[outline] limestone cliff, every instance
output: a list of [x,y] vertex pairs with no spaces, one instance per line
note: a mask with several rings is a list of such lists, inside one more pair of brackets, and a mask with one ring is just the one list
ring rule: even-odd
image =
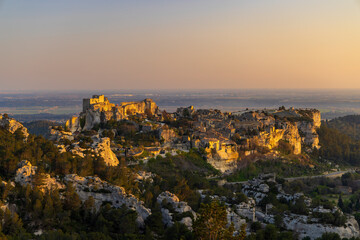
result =
[[[293,148],[293,154],[301,154],[302,150],[302,146],[314,148],[319,148],[319,139],[317,131],[321,124],[321,116],[319,111],[313,109],[307,110],[299,109],[297,110],[291,109],[286,111],[277,111],[274,115],[278,117],[274,122],[269,121],[270,125],[261,125],[267,130],[261,131],[256,135],[250,138],[250,144],[266,147],[271,150],[277,147],[281,139],[289,143]],[[262,116],[261,122],[263,122],[268,118]]]
[[80,122],[80,121],[79,117],[75,116],[73,116],[73,117],[68,120],[67,120],[65,125],[67,130],[69,130],[71,132],[81,131]]
[[250,143],[254,145],[259,146],[265,147],[271,150],[277,148],[280,140],[283,140],[289,143],[293,148],[293,153],[296,154],[300,154],[302,150],[302,139],[299,133],[298,129],[296,125],[289,123],[285,123],[287,124],[284,124],[283,128],[279,129],[272,128],[271,127],[270,132],[264,131],[260,132],[259,135],[250,138]]
[[84,119],[85,119],[85,124],[83,128],[83,130],[90,130],[97,124],[101,123],[101,111],[98,111],[90,109],[83,113],[81,114],[81,118]]
[[117,166],[119,163],[119,161],[116,156],[114,152],[111,150],[110,145],[110,139],[107,137],[100,139],[100,142],[95,143],[94,146],[95,153],[97,154],[104,159],[106,165],[109,166]]
[[29,135],[27,128],[26,128],[19,122],[14,119],[9,117],[5,114],[0,114],[0,127],[2,127],[9,131],[11,133],[13,133],[19,129],[25,138],[26,141]]
[[219,149],[217,150],[215,154],[212,154],[211,149],[208,148],[204,150],[207,151],[208,156],[207,158],[207,162],[209,163],[215,168],[219,170],[224,173],[225,172],[230,172],[235,169],[237,168],[238,158],[239,160],[239,154],[237,151],[235,146],[229,145],[228,146],[224,145]]
[[320,148],[319,143],[319,137],[317,133],[317,129],[320,128],[321,124],[321,115],[319,111],[314,109],[309,109],[311,110],[300,110],[296,111],[304,118],[306,118],[305,120],[297,122],[297,126],[299,130],[299,132],[302,137],[302,143],[307,146],[311,148],[315,148],[319,149]]

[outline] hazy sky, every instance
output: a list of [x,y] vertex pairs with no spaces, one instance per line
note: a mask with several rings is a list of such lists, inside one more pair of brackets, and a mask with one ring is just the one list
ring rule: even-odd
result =
[[105,0],[63,0],[59,1],[39,0],[0,0],[0,91],[44,89],[61,90],[96,89],[158,89],[223,88],[227,89],[242,88],[360,88],[360,1],[352,0],[176,0]]

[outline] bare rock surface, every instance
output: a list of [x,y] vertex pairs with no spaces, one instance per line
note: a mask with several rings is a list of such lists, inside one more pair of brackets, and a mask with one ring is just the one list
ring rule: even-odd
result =
[[5,128],[6,129],[11,133],[15,133],[19,128],[25,138],[26,141],[29,135],[27,128],[24,127],[21,123],[14,119],[9,117],[5,114],[0,114],[0,126]]
[[106,165],[109,166],[116,166],[119,164],[119,160],[117,158],[115,154],[111,149],[110,146],[110,138],[106,137],[105,138],[101,138],[99,142],[95,143],[94,148],[95,153],[97,154],[104,159]]
[[183,216],[179,222],[183,223],[184,224],[190,229],[192,229],[193,222],[196,218],[196,214],[189,205],[185,202],[180,201],[178,197],[174,194],[167,191],[166,191],[162,193],[157,197],[157,202],[161,205],[161,209],[163,220],[164,225],[168,227],[172,226],[174,223],[175,219],[175,215],[182,216]]
[[77,193],[82,201],[87,200],[90,196],[94,198],[96,208],[99,209],[102,204],[106,202],[111,203],[112,206],[118,208],[124,205],[128,208],[133,210],[137,212],[138,216],[137,221],[140,225],[143,225],[146,218],[151,214],[151,210],[143,206],[143,202],[138,200],[135,196],[131,194],[127,194],[124,188],[114,185],[100,179],[100,178],[91,176],[85,177],[81,177],[75,174],[65,175],[64,181],[67,183],[71,183],[74,184]]

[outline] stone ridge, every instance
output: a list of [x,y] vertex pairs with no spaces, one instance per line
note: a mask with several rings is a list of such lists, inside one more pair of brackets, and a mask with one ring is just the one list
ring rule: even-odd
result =
[[12,118],[11,118],[5,114],[0,114],[0,126],[5,128],[6,129],[11,133],[13,133],[19,129],[20,129],[25,138],[26,141],[29,135],[27,128],[22,125],[21,123],[16,120]]

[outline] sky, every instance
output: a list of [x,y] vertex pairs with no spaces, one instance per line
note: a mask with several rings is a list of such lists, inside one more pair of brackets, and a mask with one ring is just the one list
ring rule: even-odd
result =
[[301,89],[360,89],[360,0],[181,0],[106,0],[63,0],[59,1],[39,0],[0,0],[0,91],[21,90],[70,90],[161,89]]

